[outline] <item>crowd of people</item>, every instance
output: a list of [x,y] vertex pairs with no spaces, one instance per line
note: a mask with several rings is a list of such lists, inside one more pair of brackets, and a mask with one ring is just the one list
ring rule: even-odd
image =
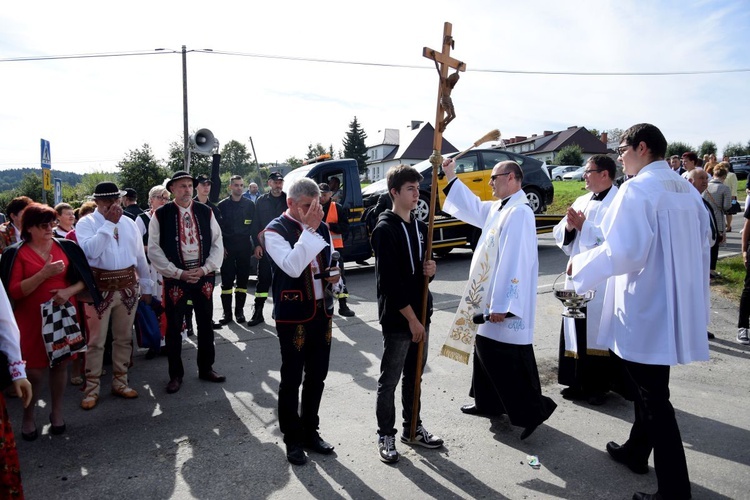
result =
[[[306,450],[329,455],[335,448],[320,436],[319,408],[329,367],[335,301],[342,316],[352,316],[342,267],[336,261],[348,231],[348,212],[343,206],[337,177],[320,184],[303,177],[284,189],[282,173],[271,172],[265,195],[251,182],[246,192],[242,176],[231,176],[227,197],[215,205],[208,200],[212,180],[180,171],[148,193],[148,211],[138,208],[136,191],[103,181],[77,212],[66,202],[52,208],[21,196],[7,204],[8,220],[0,229],[0,353],[7,358],[10,378],[3,386],[23,399],[22,439],[32,441],[39,437],[35,414],[42,378],[49,378],[51,435],[66,433],[62,402],[67,382],[84,384],[81,408],[88,411],[98,406],[107,337],[111,334],[111,394],[122,399],[138,398],[138,391],[127,383],[133,355],[133,325],[141,302],[163,317],[163,345],[146,356],[167,355],[169,395],[181,390],[186,374],[181,355],[183,335],[197,335],[197,377],[218,384],[227,378],[215,370],[214,331],[233,321],[253,327],[265,322],[263,308],[270,292],[281,354],[278,417],[289,463],[302,466],[307,460]],[[563,397],[603,405],[610,390],[634,401],[635,422],[625,444],[606,443],[608,454],[637,474],[648,472],[648,458],[654,450],[658,493],[636,493],[633,498],[691,498],[685,451],[669,397],[670,366],[708,359],[709,283],[721,242],[731,227],[731,210],[738,186],[729,179],[731,166],[708,157],[702,169],[694,152],[665,161],[666,139],[654,125],[638,124],[625,131],[617,151],[628,181],[615,186],[616,163],[607,155],[588,159],[583,176],[588,193],[576,199],[554,231],[555,241],[569,258],[565,285],[579,293],[595,291],[583,318],[564,318],[561,325],[558,375]],[[496,164],[489,181],[495,201],[481,201],[455,175],[455,161],[442,162],[448,182],[443,210],[481,229],[463,294],[441,354],[474,365],[468,403],[459,408],[465,414],[481,416],[507,415],[511,424],[522,428],[520,439],[526,439],[556,411],[555,401],[543,395],[533,347],[538,271],[535,219],[522,188],[523,170],[512,160]],[[426,252],[427,226],[412,215],[418,201],[421,176],[412,166],[398,165],[387,172],[388,202],[372,230],[379,321],[384,344],[376,396],[377,448],[381,462],[397,463],[395,390],[402,382],[402,444],[440,449],[444,441],[424,428],[418,384],[427,360],[433,299],[427,286],[438,266]],[[75,309],[87,347],[51,364],[55,341],[49,344],[44,324],[53,323],[51,335],[58,334],[58,316],[43,318],[37,311],[48,302],[54,312]],[[0,393],[0,458],[4,471],[3,493],[23,496],[18,461],[4,400]],[[737,339],[747,345],[750,314],[750,276],[746,281]],[[244,316],[252,258],[256,260],[258,278],[250,320]],[[221,274],[222,319],[213,321],[213,297],[217,271]],[[746,256],[750,217],[746,210],[742,254]]]

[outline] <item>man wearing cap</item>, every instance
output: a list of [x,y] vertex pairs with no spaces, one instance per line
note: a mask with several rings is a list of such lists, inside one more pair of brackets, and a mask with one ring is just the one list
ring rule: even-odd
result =
[[124,188],[125,195],[122,199],[123,213],[130,219],[135,221],[139,214],[143,213],[143,210],[138,206],[137,201],[137,193],[135,189],[131,188]]
[[112,357],[113,380],[111,390],[114,395],[128,399],[137,397],[138,393],[128,385],[128,372],[132,350],[132,327],[135,318],[139,287],[143,302],[150,303],[153,284],[143,245],[142,237],[134,221],[122,216],[121,197],[125,194],[112,182],[101,182],[96,186],[93,197],[97,207],[96,211],[80,219],[76,227],[76,237],[92,269],[97,286],[103,298],[98,307],[88,303],[84,306],[88,320],[89,336],[86,357],[86,382],[81,408],[88,410],[94,408],[98,402],[104,349],[109,324],[111,319],[113,336]]
[[188,300],[192,300],[196,318],[198,343],[197,359],[199,379],[213,382],[222,382],[227,379],[213,370],[215,358],[214,335],[212,325],[213,304],[212,299],[216,270],[220,267],[224,252],[219,224],[208,206],[193,201],[193,177],[185,171],[177,171],[165,186],[173,195],[173,201],[157,209],[150,222],[148,249],[151,262],[164,278],[165,300],[165,312],[167,319],[166,348],[167,346],[170,381],[165,390],[171,394],[180,390],[184,375],[184,369],[181,357],[182,336],[181,331]]
[[[242,323],[246,321],[244,313],[252,253],[248,251],[252,246],[252,223],[255,212],[255,206],[253,202],[243,197],[244,182],[241,176],[234,175],[230,178],[229,189],[231,195],[217,203],[222,217],[221,225],[224,248],[224,258],[221,268],[221,297],[223,313],[220,323],[226,324],[232,321],[232,292],[235,297],[235,318],[238,323]],[[236,286],[233,290],[236,281]]]
[[[330,231],[334,250],[341,252],[344,246],[344,242],[349,232],[348,210],[343,207],[338,203],[332,200],[332,191],[329,185],[325,183],[319,183],[320,195],[320,204],[323,210],[324,216],[324,220],[328,226]],[[342,281],[343,286],[333,293],[339,302],[339,315],[346,317],[352,317],[356,314],[347,306],[348,291],[346,287],[346,282],[344,273],[343,259],[340,264]]]
[[268,183],[270,191],[260,196],[256,203],[255,217],[252,231],[255,248],[254,255],[258,262],[258,280],[256,286],[253,317],[248,321],[248,326],[252,327],[264,322],[263,309],[272,281],[272,273],[270,261],[259,243],[258,234],[265,229],[270,222],[281,215],[287,209],[287,198],[283,190],[283,177],[280,172],[276,171],[269,174]]
[[[222,223],[221,213],[216,204],[209,200],[209,196],[212,188],[212,181],[204,173],[196,177],[195,189],[196,195],[193,199],[196,202],[204,204],[210,207],[220,227]],[[185,319],[187,326],[188,336],[192,336],[192,329],[193,307],[192,301],[188,300]],[[212,320],[212,325],[214,329],[221,329],[222,323]]]

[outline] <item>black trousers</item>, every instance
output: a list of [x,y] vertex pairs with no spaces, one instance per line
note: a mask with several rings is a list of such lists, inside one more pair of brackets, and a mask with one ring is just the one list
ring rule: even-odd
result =
[[167,329],[165,340],[168,355],[169,373],[170,379],[184,376],[184,369],[181,357],[182,339],[181,332],[188,300],[192,301],[197,327],[197,337],[198,343],[197,362],[199,374],[212,370],[215,359],[214,334],[212,326],[213,303],[212,298],[215,280],[214,274],[202,277],[196,284],[190,284],[184,281],[164,278],[165,312],[167,320]]
[[[564,329],[564,321],[562,322],[560,335],[559,354],[558,383],[565,385],[582,392],[586,395],[603,394],[608,392],[612,387],[614,376],[614,364],[609,354],[597,355],[588,353],[587,319],[574,319],[575,325],[578,354],[577,358],[566,356]],[[587,313],[585,306],[581,312]]]
[[247,287],[250,271],[251,258],[250,245],[248,244],[245,248],[235,247],[227,247],[227,254],[223,261],[221,268],[221,287],[223,291],[233,289],[236,279],[236,293],[247,293]]
[[270,261],[268,255],[264,253],[264,255],[258,261],[258,280],[256,286],[255,299],[263,298],[264,300],[268,298],[268,294],[272,281],[272,270]]
[[685,455],[680,433],[673,408],[670,402],[669,381],[670,367],[662,365],[648,365],[622,359],[622,365],[627,379],[631,385],[634,392],[635,421],[632,427],[628,441],[623,445],[634,460],[646,462],[653,449],[654,461],[659,493],[666,499],[683,499],[690,498],[691,490]]
[[548,397],[542,395],[537,366],[532,345],[518,345],[501,342],[477,335],[474,356],[472,384],[469,396],[474,397],[476,407],[480,412],[490,415],[507,414],[512,424],[516,426],[527,427],[538,425],[547,420],[557,407],[556,403]]
[[744,283],[744,287],[741,296],[739,310],[738,328],[750,328],[750,269],[746,264],[746,273]]
[[715,243],[710,250],[710,270],[713,271],[716,269],[716,265],[718,260],[719,251],[721,243],[721,235],[724,234],[720,232]]
[[[282,363],[280,372],[281,376],[278,405],[280,430],[284,435],[284,442],[288,444],[300,444],[319,428],[319,408],[328,371],[331,344],[332,326],[331,318],[326,315],[323,307],[319,307],[314,319],[305,323],[282,323],[277,320],[276,327],[279,339]],[[298,393],[302,384],[301,415],[298,411],[300,399]]]

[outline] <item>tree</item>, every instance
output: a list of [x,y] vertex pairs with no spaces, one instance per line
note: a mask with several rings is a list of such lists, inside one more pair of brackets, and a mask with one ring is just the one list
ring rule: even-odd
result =
[[614,128],[604,131],[607,133],[608,137],[608,142],[610,141],[620,143],[620,139],[624,132],[624,130],[619,128]]
[[598,139],[601,135],[601,133],[598,129],[594,128],[587,128],[587,129],[592,135]]
[[366,171],[367,151],[365,140],[368,136],[360,126],[355,115],[353,120],[349,125],[349,131],[347,132],[343,141],[344,151],[344,157],[356,160],[358,164],[359,173],[363,175]]
[[713,154],[716,155],[717,147],[715,143],[712,141],[705,140],[701,145],[699,149],[699,156],[702,157],[707,154],[709,155]]
[[[170,143],[167,162],[166,166],[169,172],[175,172],[184,170],[184,146],[182,142],[174,142]],[[194,176],[202,174],[211,177],[211,156],[202,155],[202,154],[191,153],[191,159],[189,172]]]
[[747,146],[743,146],[740,142],[732,143],[731,142],[726,145],[723,151],[723,156],[731,156],[729,157],[737,156],[750,155],[750,140]]
[[675,155],[680,156],[684,153],[693,151],[693,147],[683,142],[676,141],[668,144],[666,152],[666,156],[669,157]]
[[220,172],[245,177],[249,175],[252,169],[252,156],[248,151],[245,145],[235,140],[231,140],[224,145],[221,151]]
[[157,185],[162,185],[164,180],[171,175],[166,168],[160,165],[154,156],[149,145],[145,143],[141,149],[137,149],[129,151],[124,159],[119,162],[117,166],[120,170],[120,183],[119,187],[123,189],[127,187],[135,189],[138,194],[138,203],[141,208],[147,208],[148,204],[148,194],[151,188]]
[[297,168],[302,165],[302,159],[293,156],[288,158],[285,161],[285,163],[289,164],[292,168],[293,169]]
[[94,193],[96,185],[101,182],[110,181],[117,183],[119,181],[117,173],[98,172],[92,172],[94,173],[84,174],[80,182],[75,188],[76,199],[81,200],[85,200],[86,198]]
[[576,144],[563,147],[557,154],[554,160],[560,165],[582,165],[583,163],[582,148]]
[[[25,175],[18,186],[14,191],[13,197],[26,196],[38,202],[42,203],[42,188],[43,184],[41,176],[34,173],[30,173]],[[54,202],[54,194],[52,190],[48,190],[46,193],[47,204],[51,206]]]
[[311,144],[308,145],[308,150],[306,154],[305,159],[310,160],[327,153],[326,149],[320,144],[322,143],[318,143],[314,146]]

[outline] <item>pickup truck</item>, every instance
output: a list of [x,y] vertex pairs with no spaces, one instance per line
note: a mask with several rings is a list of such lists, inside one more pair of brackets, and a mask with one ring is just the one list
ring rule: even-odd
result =
[[[285,189],[295,180],[302,177],[312,178],[316,183],[329,182],[330,177],[337,177],[340,182],[341,197],[338,202],[349,210],[350,231],[344,242],[344,247],[341,253],[344,262],[361,262],[371,258],[372,252],[366,220],[366,212],[373,209],[378,196],[370,196],[364,200],[360,182],[357,160],[349,159],[335,159],[304,165],[293,170],[285,176]],[[437,256],[445,255],[455,248],[467,247],[474,248],[481,230],[460,221],[436,210],[433,238],[433,251]],[[553,227],[561,220],[562,216],[552,215],[536,214],[537,230],[538,234],[551,232]],[[423,216],[422,210],[417,216]]]

